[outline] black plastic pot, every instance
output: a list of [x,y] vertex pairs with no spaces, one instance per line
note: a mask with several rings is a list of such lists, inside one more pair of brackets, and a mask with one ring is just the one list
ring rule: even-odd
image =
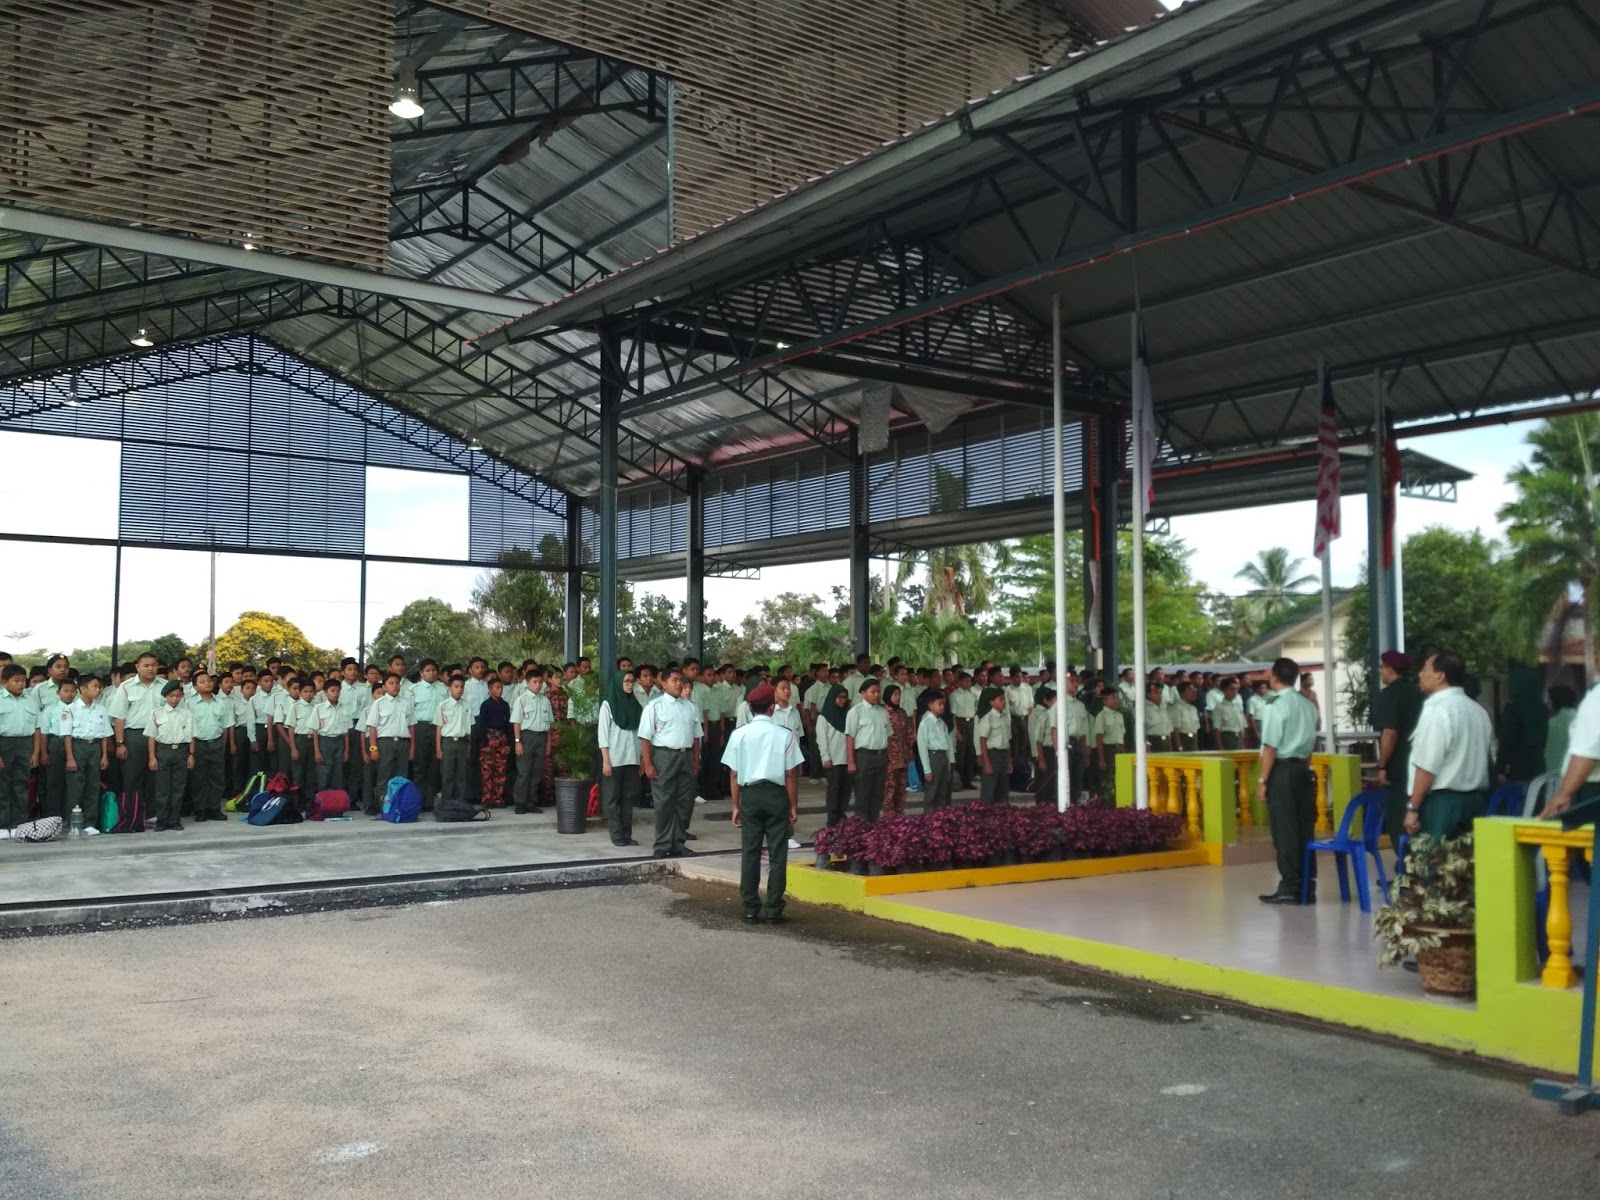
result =
[[563,834],[581,834],[586,833],[588,798],[593,785],[590,781],[559,777],[554,780],[557,815],[557,832]]

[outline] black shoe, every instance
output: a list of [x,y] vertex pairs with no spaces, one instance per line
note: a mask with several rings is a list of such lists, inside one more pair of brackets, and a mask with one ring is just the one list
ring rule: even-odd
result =
[[759,911],[745,911],[743,914],[743,920],[747,923],[758,923],[761,919]]
[[625,839],[615,839],[611,839],[611,844],[616,847],[622,848],[632,844],[634,844]]
[[670,852],[673,857],[691,857],[696,855],[696,852],[683,845],[680,845],[673,848]]
[[540,806],[530,806],[527,811],[531,815],[542,815],[544,811]]
[[166,828],[171,831],[184,831],[184,825],[179,821],[175,821],[168,824]]
[[514,808],[514,812],[519,815],[526,815],[529,811],[528,807],[524,804],[517,804]]
[[766,914],[763,918],[764,923],[769,924],[782,924],[789,923],[790,918],[781,913]]
[[696,834],[685,832],[684,837],[685,841],[693,841],[698,840]]
[[1296,905],[1300,903],[1298,895],[1280,890],[1271,894],[1259,896],[1260,901],[1267,904],[1282,905]]
[[640,845],[638,841],[629,837],[624,840],[623,845],[630,846],[635,846]]

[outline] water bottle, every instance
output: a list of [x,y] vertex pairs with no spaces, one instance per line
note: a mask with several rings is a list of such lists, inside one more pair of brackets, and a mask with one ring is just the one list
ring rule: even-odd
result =
[[70,814],[70,819],[68,836],[72,839],[81,838],[83,834],[83,814],[81,806],[75,804]]

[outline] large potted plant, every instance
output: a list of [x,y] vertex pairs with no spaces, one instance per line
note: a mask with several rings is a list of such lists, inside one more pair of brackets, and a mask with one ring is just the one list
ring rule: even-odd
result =
[[1426,992],[1467,997],[1475,991],[1475,930],[1473,837],[1469,835],[1447,840],[1420,834],[1410,840],[1403,873],[1391,885],[1389,901],[1374,914],[1375,935],[1380,945],[1379,964],[1389,967],[1415,955],[1420,980]]
[[597,744],[597,726],[567,722],[561,726],[553,755],[555,777],[553,782],[557,809],[557,832],[565,834],[583,834],[586,830],[589,793],[593,786],[592,764]]

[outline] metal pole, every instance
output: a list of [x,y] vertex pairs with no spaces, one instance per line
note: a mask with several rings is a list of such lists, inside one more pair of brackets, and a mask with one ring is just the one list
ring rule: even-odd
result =
[[[1324,748],[1327,753],[1336,753],[1335,732],[1335,711],[1337,700],[1334,661],[1331,558],[1332,554],[1332,538],[1324,540],[1321,562],[1321,603],[1324,689],[1322,714],[1324,729]],[[1319,359],[1318,370],[1319,382],[1318,395],[1322,396],[1327,385],[1327,364]]]
[[217,553],[214,544],[210,554],[209,640],[207,660],[207,672],[215,675],[217,668],[216,633]]
[[870,550],[867,466],[865,456],[860,453],[858,433],[851,433],[850,456],[850,513],[852,525],[850,547],[850,587],[853,654],[870,653]]
[[704,472],[696,468],[688,472],[686,576],[686,640],[688,654],[697,659],[704,658],[704,587],[705,565],[704,538]]
[[618,512],[618,435],[622,397],[626,381],[621,352],[621,334],[614,324],[600,330],[600,486],[599,497],[597,637],[598,677],[606,680],[616,668],[618,639],[617,618],[618,605],[617,536]]
[[[1135,700],[1135,765],[1134,769],[1135,807],[1146,810],[1149,804],[1149,786],[1147,776],[1148,755],[1145,704],[1147,673],[1144,582],[1144,554],[1143,541],[1146,516],[1147,470],[1143,450],[1143,406],[1136,381],[1132,409],[1131,437],[1133,466],[1132,595],[1132,629],[1134,642]],[[1134,318],[1131,325],[1132,375],[1136,380],[1140,370],[1140,316],[1136,294]]]
[[122,545],[119,539],[115,549],[114,583],[113,594],[113,624],[111,638],[111,658],[113,669],[118,663],[119,654],[120,610],[120,595],[122,579]]
[[1053,535],[1056,686],[1057,696],[1054,710],[1056,747],[1056,799],[1058,811],[1065,812],[1072,790],[1069,775],[1069,738],[1063,715],[1066,696],[1063,683],[1067,669],[1067,648],[1065,548],[1066,542],[1064,455],[1063,444],[1063,365],[1061,319],[1061,299],[1058,293],[1052,300],[1053,460],[1054,467],[1053,508],[1054,512]]
[[581,566],[584,556],[582,542],[581,505],[576,497],[569,495],[567,502],[567,547],[564,643],[564,657],[566,662],[575,662],[581,653],[582,593],[582,577]]
[[360,560],[358,615],[358,641],[356,658],[364,670],[367,660],[366,625],[368,569],[368,560],[364,554]]

